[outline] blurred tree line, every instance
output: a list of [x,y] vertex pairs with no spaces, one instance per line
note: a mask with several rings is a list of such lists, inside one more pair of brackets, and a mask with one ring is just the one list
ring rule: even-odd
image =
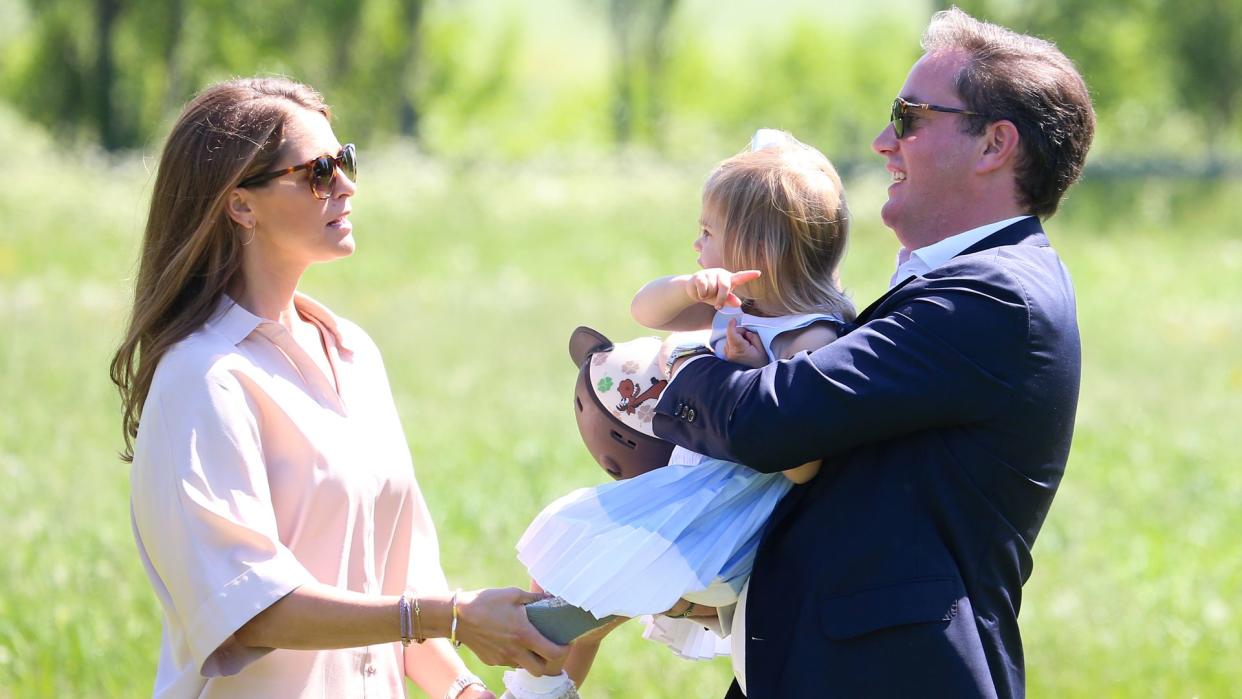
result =
[[[749,36],[744,13],[728,41],[705,28],[727,16],[729,7],[686,0],[561,0],[495,9],[455,0],[0,0],[0,94],[22,114],[69,140],[94,140],[110,151],[144,146],[160,136],[178,107],[205,83],[231,76],[267,72],[284,73],[317,86],[337,108],[341,133],[363,144],[403,136],[436,153],[523,155],[564,144],[648,147],[677,154],[742,142],[755,126],[781,126],[845,159],[863,155],[917,51],[917,37],[931,12],[950,3],[913,0],[910,6],[923,12],[853,12],[851,21],[836,21],[833,14],[790,10],[778,30]],[[1054,40],[1077,62],[1092,88],[1101,124],[1098,147],[1123,158],[1149,155],[1224,158],[1242,143],[1242,3],[1237,0],[1127,0],[1106,4],[1090,0],[960,0],[957,4],[976,16]]]

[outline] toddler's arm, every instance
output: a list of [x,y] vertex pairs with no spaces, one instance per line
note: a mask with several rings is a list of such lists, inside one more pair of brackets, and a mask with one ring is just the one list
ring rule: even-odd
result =
[[[831,325],[824,323],[816,323],[789,334],[789,340],[787,344],[781,351],[781,359],[788,359],[803,351],[814,351],[837,339],[839,335]],[[802,484],[808,482],[818,474],[823,460],[818,459],[794,468],[784,471],[784,476],[796,484]]]
[[[784,334],[776,340],[782,344],[779,359],[788,359],[803,351],[814,351],[837,339],[839,333],[827,323],[815,323],[804,328]],[[726,359],[756,367],[764,365],[756,359],[765,355],[757,337],[754,333],[736,327],[736,321],[730,321],[725,346]],[[818,474],[823,460],[816,460],[782,472],[784,476],[796,484],[802,484],[808,482]]]
[[714,311],[726,305],[739,306],[741,302],[732,290],[759,277],[760,271],[750,270],[734,273],[723,269],[714,268],[701,270],[689,275],[678,275],[660,278],[648,283],[637,292],[631,304],[631,314],[637,322],[647,327],[666,330],[695,330],[710,327]]

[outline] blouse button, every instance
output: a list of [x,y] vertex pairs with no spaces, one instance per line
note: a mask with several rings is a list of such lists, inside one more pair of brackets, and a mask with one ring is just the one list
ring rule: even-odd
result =
[[377,671],[374,665],[368,665],[365,669],[365,674],[369,676],[375,675]]

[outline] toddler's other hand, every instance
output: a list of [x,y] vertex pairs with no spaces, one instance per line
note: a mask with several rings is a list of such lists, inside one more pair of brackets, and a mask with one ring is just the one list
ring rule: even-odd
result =
[[741,305],[741,300],[733,293],[733,289],[761,277],[760,270],[746,270],[734,273],[720,268],[710,268],[697,271],[691,275],[687,287],[687,293],[694,302],[710,304],[718,310],[727,305],[736,307]]
[[768,357],[757,334],[752,331],[737,326],[737,318],[730,320],[727,327],[725,349],[725,358],[729,361],[746,365],[755,368],[765,366],[768,362]]

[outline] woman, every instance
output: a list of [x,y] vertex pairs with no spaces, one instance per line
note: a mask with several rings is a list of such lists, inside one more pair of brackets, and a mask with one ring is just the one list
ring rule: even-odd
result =
[[566,652],[534,632],[521,606],[539,596],[514,589],[449,593],[439,562],[435,531],[416,482],[380,356],[368,335],[296,290],[308,265],[348,256],[355,245],[349,218],[356,171],[353,145],[340,146],[329,124],[329,111],[316,91],[283,78],[234,80],[208,87],[185,108],[173,129],[159,163],[141,257],[130,326],[110,368],[124,403],[125,460],[132,461],[132,520],[139,551],[164,613],[156,697],[404,696],[404,674],[434,697],[473,699],[493,696],[457,657],[451,642],[466,643],[486,663],[519,665],[539,674]]

